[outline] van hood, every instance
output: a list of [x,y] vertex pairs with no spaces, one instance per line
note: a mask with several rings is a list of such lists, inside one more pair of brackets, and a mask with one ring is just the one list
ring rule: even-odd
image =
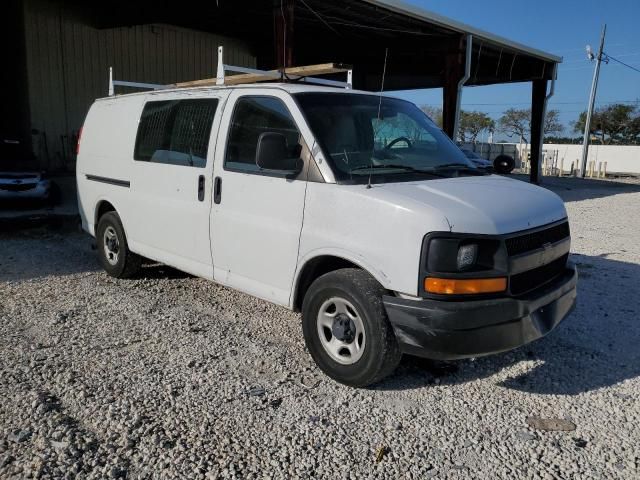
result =
[[483,234],[505,234],[537,227],[563,219],[567,216],[563,201],[558,195],[546,189],[521,181],[494,175],[477,177],[463,177],[415,182],[377,185],[396,198],[395,201],[409,208],[419,208],[424,206],[442,213],[448,222],[451,232]]

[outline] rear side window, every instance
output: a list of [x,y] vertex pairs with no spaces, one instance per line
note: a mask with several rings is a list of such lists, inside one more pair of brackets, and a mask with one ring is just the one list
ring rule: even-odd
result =
[[254,172],[261,171],[255,162],[258,139],[263,132],[273,132],[283,134],[287,140],[287,146],[293,159],[299,156],[299,146],[300,134],[292,117],[285,104],[279,99],[272,97],[254,97],[246,96],[237,100],[233,114],[230,129],[224,164],[226,169]]
[[139,123],[134,154],[134,160],[202,168],[206,166],[207,153],[213,120],[218,102],[218,99],[191,99],[186,100],[152,101],[145,104]]

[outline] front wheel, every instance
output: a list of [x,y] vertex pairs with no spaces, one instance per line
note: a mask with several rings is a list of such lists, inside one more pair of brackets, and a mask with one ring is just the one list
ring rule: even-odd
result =
[[312,357],[321,370],[338,382],[355,387],[364,387],[378,382],[394,371],[400,361],[401,355],[392,329],[387,318],[386,311],[382,302],[382,296],[385,292],[384,288],[365,271],[357,269],[341,269],[321,276],[311,285],[304,298],[302,312],[303,331],[306,345]]

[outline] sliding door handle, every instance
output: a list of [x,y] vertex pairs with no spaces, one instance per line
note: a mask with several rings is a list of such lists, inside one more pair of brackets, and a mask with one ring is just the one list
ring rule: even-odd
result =
[[205,196],[205,179],[204,175],[200,175],[198,178],[198,199],[199,201],[203,201]]
[[215,177],[214,182],[214,203],[216,204],[220,204],[221,200],[221,188],[222,181],[221,177]]

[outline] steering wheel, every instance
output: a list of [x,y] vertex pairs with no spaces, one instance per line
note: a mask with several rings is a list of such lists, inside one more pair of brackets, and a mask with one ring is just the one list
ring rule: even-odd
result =
[[402,136],[397,138],[396,138],[390,142],[383,148],[388,149],[389,149],[393,147],[396,144],[402,141],[406,142],[409,148],[412,148],[412,144],[411,140],[406,137]]

